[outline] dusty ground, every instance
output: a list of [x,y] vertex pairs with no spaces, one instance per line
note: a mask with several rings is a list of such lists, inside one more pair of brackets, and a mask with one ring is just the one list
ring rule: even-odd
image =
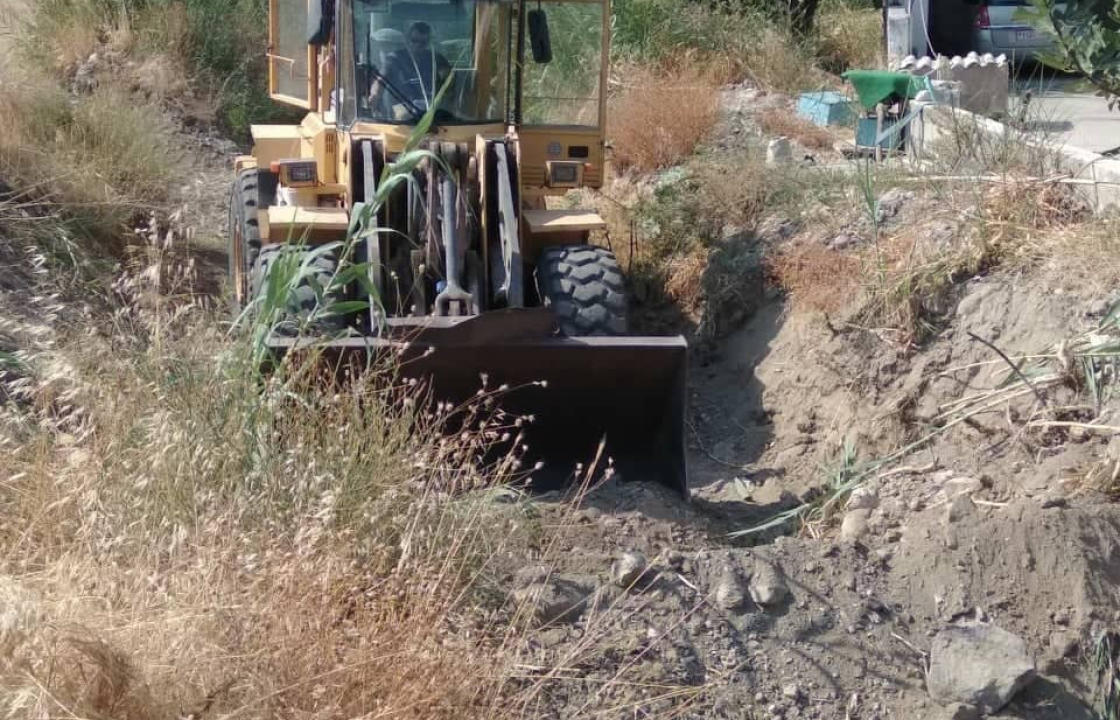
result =
[[[709,709],[690,716],[730,718],[950,718],[926,691],[925,674],[932,635],[949,623],[979,616],[1023,637],[1041,675],[998,716],[1026,718],[1088,718],[1092,683],[1085,667],[1092,636],[1120,624],[1120,508],[1065,481],[1110,456],[1107,437],[1027,434],[1010,415],[1029,411],[1021,398],[979,414],[898,461],[867,483],[876,499],[857,538],[840,538],[839,517],[789,537],[795,526],[733,540],[729,533],[765,521],[823,485],[822,467],[834,464],[846,437],[864,460],[882,456],[928,433],[945,405],[996,386],[1008,369],[967,332],[995,341],[1010,356],[1037,353],[1098,323],[1111,298],[1073,297],[1037,278],[998,273],[963,282],[947,298],[949,323],[920,348],[902,348],[871,328],[838,331],[817,314],[799,312],[772,291],[756,312],[694,365],[690,382],[690,468],[693,498],[689,505],[661,487],[615,479],[589,493],[572,523],[568,502],[553,495],[529,501],[545,522],[564,527],[561,543],[547,554],[552,569],[541,575],[532,556],[510,559],[509,591],[560,583],[569,600],[591,598],[586,612],[545,621],[523,650],[526,668],[567,668],[572,679],[550,686],[541,715],[556,718],[630,703],[656,711],[649,689],[615,681],[621,669],[634,670],[653,686],[692,688]],[[234,147],[210,137],[192,136],[199,174],[181,190],[210,289],[219,288],[225,260],[213,237],[225,211],[224,182]],[[619,586],[617,565],[626,552],[641,552],[650,570],[627,589]],[[767,579],[789,591],[765,606],[751,598],[751,589]]]
[[[918,346],[895,343],[890,332],[831,323],[819,313],[803,312],[772,291],[743,326],[696,359],[690,378],[690,473],[694,496],[687,506],[658,486],[613,481],[589,494],[560,551],[555,572],[594,599],[583,616],[546,624],[526,662],[532,666],[567,665],[587,685],[555,693],[546,716],[565,717],[587,706],[589,687],[611,682],[620,667],[639,666],[651,683],[714,689],[714,706],[696,717],[809,718],[945,718],[970,716],[931,699],[926,682],[932,639],[942,628],[972,619],[994,624],[1023,638],[1039,675],[995,716],[1023,718],[1094,718],[1096,676],[1089,668],[1094,639],[1120,622],[1120,509],[1084,481],[1088,471],[1114,463],[1118,451],[1107,433],[1026,428],[1042,409],[1057,416],[1106,422],[1116,410],[1115,400],[1090,409],[1078,389],[1062,386],[997,402],[941,431],[962,401],[994,391],[1009,373],[1008,365],[976,337],[995,343],[1009,357],[1039,354],[1098,325],[1115,298],[1067,291],[1059,278],[996,271],[956,283],[941,299],[944,321],[933,336]],[[867,478],[860,496],[822,522],[733,539],[728,533],[757,524],[819,492],[847,440],[859,461],[873,460],[929,438]],[[960,229],[903,195],[896,223],[920,225],[923,238],[936,244]],[[636,562],[624,554],[638,551],[651,569],[627,591],[620,588],[619,563]],[[620,685],[592,695],[610,706],[633,701],[641,692]],[[537,502],[547,517],[562,515],[567,507],[545,498]],[[764,595],[777,583],[777,602],[757,602],[750,596],[760,584]],[[534,579],[511,573],[509,583],[520,588]]]
[[[690,377],[689,458],[693,496],[687,504],[663,487],[616,478],[591,490],[572,518],[567,500],[554,494],[525,501],[526,510],[560,530],[558,547],[509,559],[503,588],[514,594],[534,588],[558,599],[563,612],[547,612],[521,652],[528,677],[560,668],[564,681],[549,684],[539,714],[558,718],[632,707],[635,718],[676,706],[680,717],[751,718],[951,718],[927,693],[925,674],[934,633],[966,617],[992,622],[1022,637],[1041,674],[998,717],[1089,718],[1093,682],[1085,664],[1095,634],[1120,625],[1120,509],[1076,481],[1090,468],[1115,456],[1107,436],[1023,430],[1035,398],[1019,397],[977,414],[869,476],[857,507],[806,527],[791,526],[735,539],[729,534],[764,521],[818,492],[847,439],[862,461],[877,459],[929,434],[952,402],[994,389],[1008,369],[968,332],[991,340],[1010,356],[1038,353],[1099,323],[1112,298],[1069,295],[1041,279],[998,272],[959,283],[946,299],[948,323],[919,347],[901,347],[875,328],[834,327],[818,313],[800,312],[777,292],[764,292],[762,306],[695,363]],[[237,148],[211,134],[183,134],[190,164],[177,194],[206,293],[220,294],[226,263],[222,243],[231,160]],[[1064,406],[1081,403],[1072,390],[1047,400]],[[645,684],[617,681],[622,669],[634,669]],[[768,102],[748,94],[738,111]],[[15,315],[0,292],[0,312]],[[708,708],[690,711],[689,697]],[[1117,407],[1105,401],[1100,418]]]
[[[1117,596],[1120,509],[1091,494],[1077,494],[1063,482],[1063,472],[1085,467],[1108,453],[1108,442],[1094,438],[1039,447],[1019,442],[999,412],[902,460],[911,470],[871,482],[878,504],[866,517],[866,532],[854,541],[842,540],[837,525],[812,528],[812,537],[784,537],[752,548],[726,537],[726,531],[762,521],[782,506],[781,493],[801,494],[822,482],[814,462],[834,453],[838,436],[851,431],[889,447],[907,426],[891,415],[904,398],[940,404],[992,383],[983,371],[943,374],[947,368],[988,360],[990,353],[954,329],[910,357],[885,359],[887,349],[844,334],[826,341],[827,330],[785,315],[780,302],[767,306],[727,343],[725,357],[694,376],[693,422],[706,415],[708,431],[695,439],[718,450],[691,454],[695,499],[687,508],[660,488],[635,483],[592,492],[559,568],[569,573],[596,575],[608,587],[611,565],[624,550],[636,549],[652,560],[658,579],[645,591],[624,596],[618,627],[596,629],[605,644],[585,653],[610,657],[608,648],[645,648],[650,677],[686,684],[725,683],[715,717],[742,717],[743,707],[755,708],[753,717],[939,717],[943,709],[926,694],[924,669],[931,636],[945,624],[978,615],[1024,637],[1042,674],[1000,717],[1088,718],[1083,660],[1089,638],[1120,620]],[[1003,276],[969,282],[958,306],[956,327],[999,337],[1009,353],[1031,352],[1065,336],[1071,324],[1094,319],[1068,317],[1069,303]],[[720,604],[730,575],[745,588],[764,565],[779,566],[790,592],[777,606]],[[539,663],[546,666],[590,630],[579,624],[543,631]],[[837,379],[836,366],[874,368],[869,379]],[[712,459],[722,451],[737,462]]]

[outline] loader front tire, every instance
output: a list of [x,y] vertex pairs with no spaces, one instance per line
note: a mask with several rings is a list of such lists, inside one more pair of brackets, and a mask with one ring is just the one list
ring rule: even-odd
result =
[[253,269],[262,245],[258,216],[258,210],[271,205],[275,195],[276,180],[272,173],[256,168],[240,170],[235,179],[230,198],[228,234],[230,241],[228,250],[229,278],[232,287],[231,310],[236,318],[248,303],[251,297],[249,276]]
[[617,261],[610,250],[597,246],[580,245],[550,247],[542,251],[536,270],[538,288],[543,305],[551,308],[557,318],[561,332],[567,336],[618,336],[627,334],[627,307],[623,276]]
[[280,244],[264,246],[257,255],[250,278],[250,296],[265,298],[257,312],[268,312],[269,295],[281,303],[274,318],[272,331],[278,335],[293,337],[305,331],[314,335],[337,334],[347,326],[346,316],[329,314],[330,305],[344,299],[335,292],[328,291],[329,284],[337,269],[338,261],[333,251],[319,254],[310,261],[309,272],[295,282],[295,287],[288,292],[270,293],[268,284],[284,280],[270,273],[272,266],[282,257],[295,255],[294,262],[301,265],[309,251],[299,247]]

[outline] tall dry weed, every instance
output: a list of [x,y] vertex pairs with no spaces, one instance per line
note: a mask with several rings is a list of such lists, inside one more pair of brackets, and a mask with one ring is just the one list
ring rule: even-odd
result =
[[820,65],[827,71],[838,74],[850,68],[872,69],[882,67],[884,63],[882,51],[882,13],[878,8],[860,7],[840,0],[836,2],[827,2],[820,8],[816,25],[817,35],[815,51]]
[[[12,409],[26,417],[20,432],[0,422],[0,445],[7,461],[0,471],[0,715],[17,720],[55,716],[138,719],[306,717],[522,718],[539,716],[537,706],[554,686],[567,693],[569,666],[526,679],[522,663],[531,652],[533,601],[512,599],[504,579],[526,559],[549,564],[562,547],[550,541],[529,508],[504,487],[516,474],[516,452],[495,458],[491,448],[520,425],[485,408],[493,393],[484,394],[464,427],[458,409],[428,408],[413,386],[396,381],[391,364],[343,384],[320,383],[297,365],[266,378],[245,367],[246,347],[225,335],[205,303],[188,290],[193,267],[173,246],[183,238],[171,223],[155,222],[114,283],[112,315],[86,314],[79,325],[60,320],[54,332],[62,339],[29,356],[29,398],[44,392],[63,395],[79,421],[58,426],[30,405]],[[674,691],[669,708],[696,701],[701,687]],[[603,689],[628,683],[625,666],[611,670]],[[597,708],[595,689],[588,690],[586,716]],[[449,412],[456,416],[454,436],[444,432]],[[571,663],[599,650],[580,647]]]
[[131,221],[160,207],[167,200],[176,157],[167,120],[157,105],[139,100],[124,89],[111,85],[99,87],[88,96],[72,99],[60,88],[40,75],[20,76],[0,88],[0,112],[6,119],[6,131],[0,139],[0,178],[20,189],[24,197],[59,206],[70,223],[70,229],[108,249],[119,250],[121,237],[131,230]]
[[817,67],[811,50],[803,43],[794,38],[787,29],[775,26],[763,29],[745,51],[745,73],[759,87],[769,90],[793,94],[834,84],[835,80],[823,72]]
[[628,75],[624,91],[612,109],[609,133],[613,146],[612,160],[616,169],[622,171],[648,172],[677,164],[689,156],[714,127],[718,113],[718,94],[714,83],[703,71],[685,69],[671,70],[666,74],[640,69]]

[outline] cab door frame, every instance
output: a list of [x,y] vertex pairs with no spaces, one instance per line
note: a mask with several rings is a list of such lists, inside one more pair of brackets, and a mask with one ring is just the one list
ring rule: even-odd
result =
[[[266,56],[268,64],[268,88],[270,99],[302,109],[311,110],[318,106],[318,59],[315,47],[306,42],[306,30],[301,31],[304,40],[302,47],[280,48],[282,21],[295,23],[297,27],[306,28],[309,3],[319,0],[268,0],[268,46]],[[298,66],[300,54],[305,54],[306,86],[304,97],[295,96],[281,91],[281,82],[284,71],[292,76]],[[302,12],[298,18],[281,18],[282,11],[292,11],[295,6],[302,6]],[[281,54],[286,52],[292,55]]]

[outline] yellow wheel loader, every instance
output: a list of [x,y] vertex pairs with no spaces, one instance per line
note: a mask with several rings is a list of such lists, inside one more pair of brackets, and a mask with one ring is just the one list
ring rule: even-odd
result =
[[[299,125],[254,125],[252,154],[237,158],[230,208],[230,278],[235,309],[248,307],[267,290],[270,267],[293,252],[302,258],[301,284],[288,297],[294,316],[307,306],[335,303],[340,312],[327,315],[312,334],[272,332],[269,346],[279,355],[308,347],[367,357],[390,349],[401,357],[401,373],[422,380],[435,399],[462,403],[483,387],[508,386],[501,400],[504,411],[532,417],[525,439],[526,452],[544,486],[571,474],[576,463],[590,461],[602,439],[622,479],[656,479],[688,496],[684,444],[686,344],[682,337],[630,337],[623,275],[612,251],[594,241],[609,241],[605,222],[595,211],[549,208],[546,199],[580,188],[599,188],[605,175],[605,88],[608,70],[609,0],[390,0],[269,0],[269,91],[274,100],[308,111]],[[409,181],[388,185],[384,169],[413,148],[421,132],[425,160],[408,169]],[[338,277],[338,263],[357,260],[366,276],[325,294],[315,278]],[[353,235],[355,215],[364,212],[375,232],[365,232],[351,259],[331,249]]]

